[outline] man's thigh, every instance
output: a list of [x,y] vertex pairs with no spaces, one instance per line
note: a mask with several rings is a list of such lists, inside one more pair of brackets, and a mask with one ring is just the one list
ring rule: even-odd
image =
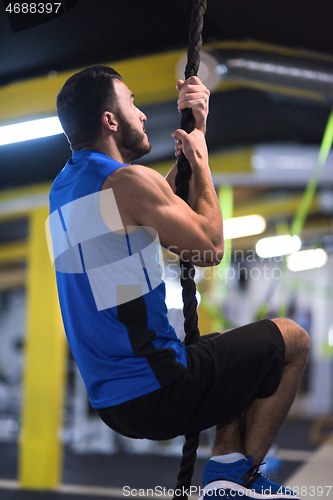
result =
[[127,435],[157,440],[170,439],[179,435],[197,432],[213,426],[239,414],[257,397],[262,398],[268,397],[276,391],[280,381],[284,363],[284,342],[278,327],[269,320],[265,320],[228,331],[222,334],[216,333],[202,336],[199,343],[187,348],[187,368],[184,374],[175,381],[156,391],[104,411],[104,421],[109,414],[110,419],[108,425],[118,431]]

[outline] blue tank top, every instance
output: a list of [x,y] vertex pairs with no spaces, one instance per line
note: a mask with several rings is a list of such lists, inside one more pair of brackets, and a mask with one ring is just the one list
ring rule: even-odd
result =
[[168,320],[165,299],[165,284],[162,278],[163,270],[159,259],[160,248],[158,235],[149,228],[140,227],[128,228],[125,234],[112,189],[100,191],[105,179],[117,169],[127,167],[102,153],[92,150],[76,151],[53,183],[50,194],[50,215],[48,220],[51,239],[49,247],[55,269],[59,299],[64,326],[69,345],[86,386],[91,405],[97,409],[113,406],[149,393],[177,379],[186,369],[186,351]]

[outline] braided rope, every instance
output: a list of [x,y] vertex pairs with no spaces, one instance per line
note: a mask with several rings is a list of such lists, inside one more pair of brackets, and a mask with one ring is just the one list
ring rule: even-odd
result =
[[[181,281],[184,306],[183,310],[184,316],[185,345],[189,345],[197,343],[200,335],[198,327],[197,305],[196,296],[196,286],[194,280],[195,270],[192,264],[181,259],[180,264]],[[202,43],[203,18],[207,5],[207,0],[193,0],[187,57],[187,64],[185,70],[185,80],[197,74],[200,62],[200,50]],[[185,435],[185,442],[183,448],[174,499],[180,500],[181,499],[187,500],[188,497],[187,492],[191,485],[191,481],[193,474],[197,451],[199,444],[199,434]],[[177,172],[175,180],[176,190],[176,194],[188,203],[189,191],[189,183],[192,173],[192,169],[185,155],[182,153],[177,162]],[[190,134],[194,129],[194,118],[191,109],[186,109],[182,111],[181,124],[181,128]]]

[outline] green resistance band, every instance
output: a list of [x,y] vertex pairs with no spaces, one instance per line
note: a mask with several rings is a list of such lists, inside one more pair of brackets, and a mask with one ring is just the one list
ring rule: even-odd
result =
[[317,162],[302,199],[292,223],[291,230],[291,236],[295,235],[300,236],[309,212],[323,168],[325,164],[333,142],[333,111],[332,109],[327,123],[320,149]]

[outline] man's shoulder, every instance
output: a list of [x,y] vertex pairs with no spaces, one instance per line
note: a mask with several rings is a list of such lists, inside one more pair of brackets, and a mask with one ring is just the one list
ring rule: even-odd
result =
[[145,176],[152,177],[163,177],[157,171],[149,167],[143,165],[137,164],[131,164],[122,169],[118,171],[118,175],[121,175],[132,176],[137,179],[144,178]]
[[150,187],[153,183],[155,186],[166,182],[163,176],[159,173],[153,169],[139,164],[133,164],[117,170],[117,171],[110,175],[106,180],[104,188],[107,186],[110,187],[124,188],[128,191],[131,187],[144,189]]
[[164,199],[165,189],[171,189],[161,174],[150,168],[140,165],[130,165],[115,172],[106,179],[102,187],[102,190],[112,189],[124,226],[150,226],[145,221],[145,213],[156,210],[160,200]]

